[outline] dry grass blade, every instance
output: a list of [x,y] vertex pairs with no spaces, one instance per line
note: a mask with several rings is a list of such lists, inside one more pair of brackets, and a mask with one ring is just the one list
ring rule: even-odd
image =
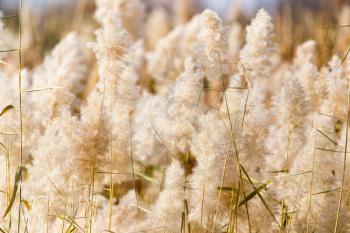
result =
[[185,215],[185,220],[187,223],[187,225],[188,233],[191,233],[191,225],[189,219],[189,213],[190,215],[189,210],[187,199],[184,199]]
[[259,186],[260,187],[254,188],[254,190],[250,193],[239,203],[238,207],[240,207],[245,204],[254,197],[259,194],[259,192],[266,188],[267,186],[271,181],[270,179],[266,181]]
[[[344,153],[344,151],[330,149],[324,148],[320,148],[316,147],[315,150],[325,151],[329,152],[338,153]],[[348,151],[347,153],[349,153]]]
[[75,228],[73,223],[72,222],[66,231],[66,233],[71,233],[75,231],[77,229]]
[[342,59],[341,64],[343,64],[344,63],[346,59],[349,54],[350,50],[350,49],[349,47],[345,55]]
[[[279,223],[272,212],[268,206],[266,202],[260,193],[261,192],[257,192],[257,194],[264,205],[273,219],[277,224],[279,227],[280,229],[280,225]],[[254,190],[258,190],[257,189],[254,184],[251,180],[247,172],[241,164],[240,165],[240,166],[246,177],[248,178],[249,182],[253,188]]]
[[9,231],[4,229],[3,226],[0,225],[0,232],[3,233],[8,233]]
[[145,180],[150,182],[153,183],[158,183],[157,180],[152,177],[142,173],[135,171],[135,175],[139,176]]
[[8,153],[8,148],[2,143],[0,141],[0,146],[4,148],[6,152],[7,151]]
[[317,195],[324,194],[335,191],[339,191],[342,189],[340,188],[332,188],[334,189],[330,189],[318,192],[314,193],[311,194],[313,195]]
[[239,191],[235,188],[233,187],[223,186],[221,187],[217,187],[218,190],[225,191],[233,192],[237,192]]
[[323,132],[321,130],[317,129],[316,131],[318,132],[331,142],[335,145],[338,146],[338,144],[335,140],[331,138]]
[[8,106],[4,107],[0,113],[0,116],[4,115],[4,114],[10,110],[16,108],[12,105],[6,105]]
[[282,204],[281,202],[282,207],[281,214],[282,212],[281,217],[281,230],[284,231],[285,231],[286,227],[287,227],[288,219],[288,209],[283,200],[282,199]]
[[320,112],[319,114],[323,116],[325,116],[336,119],[341,120],[343,120],[339,118],[339,117],[324,113]]
[[268,171],[268,173],[274,173],[272,174],[278,173],[276,174],[281,173],[289,173],[289,170],[287,169],[280,169],[282,170],[278,170]]
[[0,53],[4,53],[11,52],[19,51],[19,49],[9,49],[7,50],[0,50]]
[[181,217],[181,227],[180,230],[181,228],[181,233],[185,233],[185,214],[186,213],[182,212]]
[[18,15],[9,15],[1,17],[0,16],[0,20],[8,19],[18,17]]
[[26,208],[29,212],[32,208],[29,202],[29,201],[22,199],[21,201],[23,204],[25,208],[26,206]]
[[3,218],[5,218],[10,211],[15,201],[17,192],[19,186],[19,182],[21,181],[22,174],[25,168],[24,166],[19,166],[17,169],[15,176],[15,181],[14,186],[11,197],[9,204],[6,209],[2,217]]
[[350,25],[341,25],[337,26],[331,26],[320,28],[323,29],[332,29],[341,28],[350,27]]
[[39,88],[27,90],[24,92],[29,93],[41,91],[51,90],[58,89],[62,89],[65,87],[56,86],[58,87],[53,87]]
[[[58,218],[64,221],[66,221],[70,223],[69,227],[67,228],[66,232],[73,232],[78,229],[82,232],[85,232],[83,228],[77,224],[75,220],[68,217],[63,217],[59,215],[57,215]],[[76,214],[75,212],[74,216],[75,218],[75,214]]]

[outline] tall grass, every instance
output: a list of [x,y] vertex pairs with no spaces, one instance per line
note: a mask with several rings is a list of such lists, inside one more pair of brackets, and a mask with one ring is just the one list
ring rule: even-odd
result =
[[[116,1],[96,0],[95,23],[88,23],[86,9],[90,9],[89,2],[79,1],[74,11],[73,32],[67,33],[53,49],[41,58],[38,41],[28,28],[30,23],[20,0],[18,15],[18,31],[7,30],[11,25],[8,21],[16,18],[12,15],[0,17],[0,232],[79,232],[90,233],[107,232],[240,233],[267,232],[300,233],[304,232],[337,233],[349,231],[350,208],[349,203],[348,135],[350,94],[349,90],[349,62],[344,56],[347,46],[340,48],[336,41],[348,39],[348,33],[337,33],[335,28],[320,20],[318,29],[305,24],[292,28],[292,14],[285,8],[283,18],[273,17],[261,8],[247,26],[236,13],[225,19],[209,9],[194,15],[195,6],[186,0],[174,1],[172,14],[160,8],[150,8],[141,0]],[[294,39],[286,46],[286,31],[311,39],[297,45]],[[341,23],[349,17],[350,6],[344,6],[339,17],[332,16],[330,23]],[[320,16],[308,15],[313,19]]]

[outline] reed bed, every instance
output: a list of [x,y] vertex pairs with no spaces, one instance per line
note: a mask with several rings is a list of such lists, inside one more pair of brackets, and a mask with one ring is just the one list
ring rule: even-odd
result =
[[18,14],[0,16],[0,233],[18,232],[39,233],[43,232],[124,233],[144,232],[193,233],[307,233],[344,233],[350,230],[348,133],[350,101],[350,62],[346,56],[350,38],[344,26],[350,21],[350,6],[342,5],[340,15],[304,11],[310,25],[294,21],[290,9],[283,9],[282,14],[273,16],[261,8],[249,22],[244,20],[235,6],[230,9],[228,17],[222,19],[213,11],[207,9],[197,14],[189,0],[175,0],[171,15],[164,7],[150,8],[142,0],[95,0],[96,8],[84,1],[78,1],[70,27],[66,26],[55,31],[47,25],[41,33],[36,31],[35,17],[20,4]]

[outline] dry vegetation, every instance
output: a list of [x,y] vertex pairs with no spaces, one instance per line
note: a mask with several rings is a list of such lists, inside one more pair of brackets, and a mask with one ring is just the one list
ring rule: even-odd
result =
[[[294,23],[288,9],[274,20],[265,10],[261,9],[246,27],[234,8],[224,21],[210,9],[194,16],[192,7],[187,0],[175,0],[172,15],[162,8],[148,9],[141,0],[96,0],[95,23],[86,15],[94,8],[81,3],[73,13],[75,19],[70,23],[74,31],[66,33],[67,25],[56,31],[51,28],[60,21],[48,20],[40,33],[34,19],[25,9],[20,9],[18,17],[1,17],[0,22],[0,233],[19,232],[37,233],[46,232],[122,233],[141,232],[196,233],[290,233],[349,233],[350,206],[349,202],[350,170],[347,166],[349,106],[350,61],[343,59],[350,41],[350,33],[333,27],[350,23],[350,7],[344,5],[339,16],[304,12],[305,17],[310,24]],[[58,44],[42,58],[45,51],[64,33]],[[6,29],[19,23],[16,30]]]

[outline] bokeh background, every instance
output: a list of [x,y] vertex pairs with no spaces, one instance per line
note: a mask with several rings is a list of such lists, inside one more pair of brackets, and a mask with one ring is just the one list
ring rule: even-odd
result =
[[[350,40],[350,27],[337,27],[350,24],[350,0],[180,0],[188,2],[192,5],[190,15],[194,15],[207,8],[217,11],[228,26],[233,21],[239,21],[241,25],[246,25],[259,9],[263,7],[274,16],[276,27],[276,38],[282,58],[287,59],[292,59],[296,45],[310,39],[316,40],[318,47],[318,64],[322,65],[327,61],[332,53],[337,53],[341,56],[345,56]],[[41,62],[45,52],[49,50],[69,31],[76,30],[88,37],[94,38],[93,30],[98,26],[93,17],[94,7],[94,0],[23,0],[24,8],[23,20],[27,34],[33,37],[29,40],[32,44],[27,46],[31,53],[30,60],[25,60],[25,66],[32,67]],[[174,0],[142,0],[149,14],[154,8],[161,7],[165,9],[171,22],[174,14]],[[5,15],[17,14],[19,0],[0,0],[0,10]],[[16,32],[18,19],[14,17],[6,20],[7,27]],[[175,26],[176,22],[172,22],[171,28]]]
[[[331,5],[338,6],[345,3],[349,3],[349,0],[243,0],[192,0],[192,1],[200,11],[201,8],[209,8],[218,12],[223,16],[226,12],[228,7],[232,4],[239,4],[241,9],[243,13],[249,16],[255,11],[260,8],[263,7],[271,12],[277,11],[276,10],[286,4],[291,5],[298,5],[303,7],[307,7],[311,8],[316,9]],[[28,6],[37,12],[49,9],[71,7],[75,5],[80,0],[23,0],[24,4]],[[2,0],[0,3],[0,8],[2,11],[7,10],[15,10],[18,4],[18,0]],[[145,0],[145,3],[150,6],[161,5],[164,7],[168,7],[172,4],[173,0]],[[93,0],[84,0],[84,1],[93,3]]]

